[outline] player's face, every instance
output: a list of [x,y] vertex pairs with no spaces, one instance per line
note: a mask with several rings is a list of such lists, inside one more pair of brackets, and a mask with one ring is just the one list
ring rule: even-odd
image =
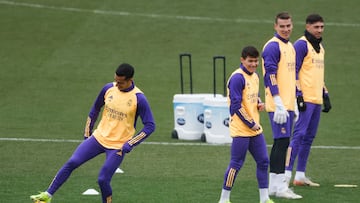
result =
[[128,88],[132,85],[132,79],[130,78],[131,79],[126,79],[125,76],[117,76],[115,73],[114,80],[115,82],[117,87],[118,87],[119,90],[124,90]]
[[324,23],[322,22],[315,22],[317,23],[310,24],[306,24],[306,29],[307,31],[318,39],[322,37],[322,34],[324,30]]
[[290,19],[277,19],[277,23],[274,24],[274,28],[276,31],[280,36],[281,37],[288,40],[289,39],[292,32],[293,27],[292,20]]
[[254,73],[256,70],[258,66],[258,58],[256,57],[251,57],[249,56],[245,58],[245,59],[241,57],[241,62],[244,66],[250,73]]

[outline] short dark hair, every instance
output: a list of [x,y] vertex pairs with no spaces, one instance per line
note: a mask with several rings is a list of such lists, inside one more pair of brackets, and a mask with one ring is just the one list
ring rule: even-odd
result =
[[318,14],[311,14],[307,16],[306,20],[306,24],[313,24],[317,22],[324,22],[323,17]]
[[276,25],[278,21],[278,19],[288,20],[286,19],[291,19],[291,16],[288,12],[284,11],[285,12],[281,12],[276,15],[275,20]]
[[116,75],[119,76],[125,76],[125,79],[129,79],[133,77],[134,75],[134,70],[133,66],[129,65],[131,64],[125,63],[123,63],[119,65],[116,71]]
[[242,58],[245,59],[248,57],[252,57],[255,58],[259,57],[259,53],[257,49],[253,46],[247,46],[243,48],[241,55]]

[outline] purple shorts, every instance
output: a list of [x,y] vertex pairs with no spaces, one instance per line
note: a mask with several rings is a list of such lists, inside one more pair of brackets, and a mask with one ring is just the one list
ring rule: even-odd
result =
[[289,116],[286,123],[280,124],[275,123],[273,120],[274,114],[274,112],[268,112],[271,126],[272,130],[273,138],[275,139],[291,137],[293,125],[294,119],[294,111],[288,111],[289,115]]

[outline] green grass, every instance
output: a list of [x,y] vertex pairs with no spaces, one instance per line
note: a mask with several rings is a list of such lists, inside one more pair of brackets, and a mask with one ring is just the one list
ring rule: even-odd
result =
[[[220,193],[223,175],[228,163],[229,146],[183,146],[151,145],[143,144],[127,156],[121,167],[125,174],[115,174],[112,182],[115,202],[216,202]],[[0,175],[3,191],[2,198],[12,202],[26,202],[28,195],[46,188],[57,170],[70,155],[78,143],[62,143],[12,142],[1,142],[1,151],[12,151],[11,156],[2,156],[0,160],[2,164]],[[358,184],[360,180],[357,164],[360,160],[359,156],[354,156],[354,151],[348,150],[320,149],[313,149],[309,164],[308,173],[314,176],[321,184],[321,188],[295,188],[297,192],[305,197],[299,202],[356,202],[360,197],[358,188],[334,188],[333,184]],[[99,189],[96,182],[98,171],[105,157],[99,156],[76,170],[55,196],[53,202],[72,202],[76,199],[80,202],[99,202],[100,196],[82,196],[81,193],[90,188]],[[255,163],[248,154],[248,158],[236,181],[232,195],[233,202],[257,202],[258,198],[257,184],[255,180]],[[12,150],[16,148],[30,149],[25,153],[20,150]],[[276,199],[276,202],[288,202],[289,200]],[[327,157],[342,157],[338,159],[331,159]]]
[[[294,23],[292,42],[301,35],[304,28],[303,21],[308,13],[317,12],[324,16],[327,24],[324,36],[324,44],[326,48],[326,80],[333,108],[329,114],[323,114],[315,145],[344,146],[360,146],[359,125],[360,109],[356,107],[360,97],[358,58],[360,26],[360,17],[356,9],[359,5],[357,0],[340,1],[336,0],[315,0],[310,3],[299,1],[247,1],[183,0],[167,1],[163,0],[145,1],[120,0],[97,1],[65,0],[59,1],[37,0],[19,0],[15,1],[0,1],[0,96],[0,138],[20,138],[81,139],[88,111],[102,86],[112,80],[114,71],[119,63],[128,62],[136,67],[136,83],[145,93],[153,109],[158,129],[148,140],[156,142],[180,142],[169,137],[173,128],[173,95],[180,93],[179,53],[192,52],[194,87],[194,93],[212,93],[212,56],[217,55],[226,55],[227,76],[238,66],[240,52],[243,46],[251,44],[260,49],[273,33],[272,21],[277,12],[287,10],[293,15]],[[229,159],[228,146],[185,146],[141,145],[125,159],[122,167],[126,173],[113,177],[114,202],[216,202],[220,193],[223,175]],[[78,143],[15,142],[0,140],[0,196],[8,202],[26,202],[30,194],[45,189],[56,172],[72,153]],[[338,183],[360,183],[358,150],[313,149],[308,174],[323,185],[319,189],[295,188],[305,198],[298,202],[356,202],[360,197],[359,189],[337,189],[332,186]],[[99,157],[79,168],[59,191],[52,202],[100,202],[99,197],[85,196],[80,195],[85,189],[98,187],[95,180],[104,157]],[[232,194],[233,202],[257,202],[258,198],[255,178],[255,165],[249,155],[247,161],[240,174]],[[262,113],[262,122],[268,144],[272,142],[267,115]],[[178,16],[203,17],[185,19]],[[131,15],[119,15],[119,12],[129,12]],[[21,2],[27,4],[13,4],[8,2]],[[285,200],[276,199],[276,202],[289,202]],[[108,11],[95,13],[91,10]],[[223,88],[219,83],[218,91]],[[189,86],[186,79],[186,91]]]

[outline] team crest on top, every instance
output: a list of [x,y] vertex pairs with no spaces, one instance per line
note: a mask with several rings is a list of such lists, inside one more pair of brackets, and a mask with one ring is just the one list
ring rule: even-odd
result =
[[108,102],[111,102],[113,99],[113,95],[110,95],[108,98]]
[[127,105],[130,106],[131,106],[132,102],[133,102],[131,98],[129,101],[128,99]]

